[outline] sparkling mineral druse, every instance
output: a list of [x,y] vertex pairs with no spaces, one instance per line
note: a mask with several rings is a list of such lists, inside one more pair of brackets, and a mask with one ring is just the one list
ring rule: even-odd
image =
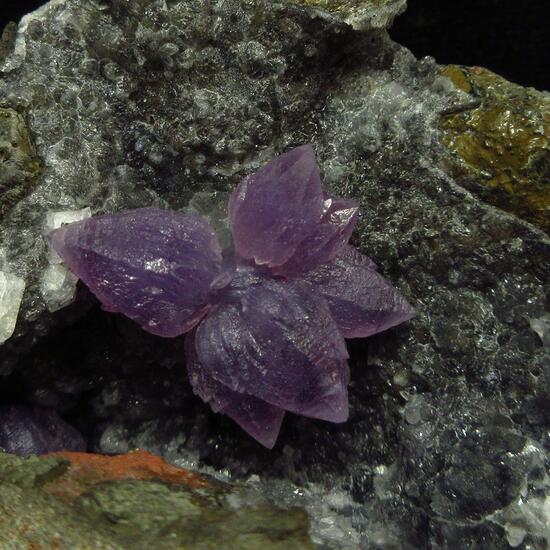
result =
[[107,311],[123,313],[153,334],[171,338],[186,333],[187,372],[195,392],[216,411],[227,415],[269,449],[275,444],[285,411],[333,422],[344,422],[348,417],[348,395],[349,369],[345,338],[367,337],[412,318],[414,310],[392,285],[379,274],[373,262],[348,245],[359,207],[351,200],[334,198],[323,191],[312,145],[304,145],[276,158],[240,183],[229,200],[229,222],[234,244],[223,251],[212,228],[202,217],[173,211],[146,208],[90,218],[61,227],[51,233],[51,244],[69,268],[93,291]]

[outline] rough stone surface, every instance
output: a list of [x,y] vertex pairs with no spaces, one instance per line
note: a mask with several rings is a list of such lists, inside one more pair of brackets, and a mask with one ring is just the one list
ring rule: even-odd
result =
[[518,86],[487,70],[479,67],[469,68],[457,66],[447,66],[442,71],[458,88],[469,94],[472,103],[463,109],[446,113],[442,116],[443,141],[457,160],[455,172],[460,183],[487,201],[534,223],[550,233],[550,94]]
[[374,29],[383,29],[391,26],[394,18],[404,12],[406,8],[406,0],[285,0],[290,5],[301,5],[310,8],[317,8],[321,14],[327,14],[336,20],[343,21],[348,24],[359,30]]
[[[444,77],[432,59],[419,60],[391,41],[383,29],[358,30],[302,5],[232,0],[217,3],[132,1],[92,2],[56,0],[22,22],[13,52],[3,60],[0,96],[5,107],[29,112],[28,124],[45,172],[32,193],[12,207],[0,223],[0,245],[6,249],[6,269],[28,282],[15,335],[2,347],[0,396],[56,407],[87,435],[96,450],[119,452],[140,446],[161,454],[173,463],[194,466],[222,478],[243,478],[259,494],[271,494],[274,501],[298,503],[309,511],[314,539],[331,548],[527,548],[541,550],[547,547],[550,361],[538,321],[547,315],[550,249],[547,235],[534,225],[488,203],[455,174],[456,161],[445,144],[442,116],[471,112],[472,96]],[[322,176],[335,194],[359,200],[363,213],[352,240],[409,299],[419,315],[406,326],[351,344],[350,421],[338,427],[288,415],[274,450],[264,450],[194,398],[181,367],[183,343],[148,336],[124,319],[104,314],[81,290],[76,304],[52,314],[46,311],[39,284],[49,256],[41,233],[46,211],[91,208],[94,214],[151,205],[183,209],[195,193],[225,192],[281,151],[311,141],[319,153]]]
[[0,102],[0,216],[4,216],[10,208],[31,191],[41,174],[42,166],[33,145],[24,116],[15,110],[8,108],[2,108]]
[[14,46],[17,33],[17,24],[12,21],[6,25],[2,32],[0,36],[0,60],[4,59],[6,56],[12,52]]
[[140,452],[111,458],[79,453],[64,453],[43,458],[20,459],[0,452],[0,544],[7,549],[39,548],[104,549],[146,549],[156,547],[171,550],[217,549],[220,540],[228,550],[253,550],[260,548],[275,550],[290,548],[305,550],[314,548],[308,537],[307,515],[299,509],[279,509],[267,504],[243,505],[242,488],[210,482],[185,470],[170,466],[151,454]]

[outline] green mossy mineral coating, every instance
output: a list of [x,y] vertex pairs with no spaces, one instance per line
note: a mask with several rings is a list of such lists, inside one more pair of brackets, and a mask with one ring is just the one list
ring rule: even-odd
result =
[[53,497],[34,490],[23,489],[15,485],[5,483],[0,486],[0,547],[12,550],[27,550],[31,548],[46,549],[57,548],[61,550],[67,550],[71,549],[80,550],[96,549],[123,550],[124,546],[113,540],[101,524],[95,525],[83,520],[77,512]]
[[99,483],[80,496],[71,505],[41,489],[44,482],[60,480],[69,467],[69,462],[59,458],[22,458],[0,453],[0,547],[12,550],[32,548],[55,548],[77,550],[92,548],[121,549],[215,550],[222,548],[229,550],[255,550],[260,548],[268,550],[309,550],[313,548],[308,535],[308,518],[304,511],[299,509],[285,510],[267,505],[250,506],[239,508],[230,506],[225,498],[235,490],[228,486],[223,492],[216,487],[193,490],[185,486],[150,480],[122,480]]
[[92,491],[81,496],[75,504],[85,517],[94,524],[103,522],[114,538],[128,547],[152,548],[156,546],[170,547],[170,538],[178,541],[174,548],[205,549],[227,548],[233,550],[252,550],[263,548],[274,550],[293,548],[304,550],[312,548],[307,535],[307,516],[299,509],[285,511],[267,506],[261,507],[247,507],[234,510],[229,509],[220,495],[201,495],[189,490],[152,481],[142,481],[126,480],[106,483],[96,486]]
[[442,72],[452,80],[456,87],[469,94],[475,102],[470,108],[442,116],[442,125],[444,133],[443,140],[459,163],[456,169],[458,180],[488,202],[517,215],[550,231],[550,94],[529,88],[524,88],[510,82],[486,69],[455,66],[443,67]]
[[16,485],[23,489],[38,488],[43,484],[62,475],[67,469],[68,465],[67,461],[63,459],[50,457],[46,458],[41,458],[34,456],[25,459],[12,455],[4,453],[0,451],[0,486],[6,483]]
[[0,108],[0,218],[15,204],[32,190],[42,172],[42,165],[37,155],[24,117],[21,113],[9,108]]

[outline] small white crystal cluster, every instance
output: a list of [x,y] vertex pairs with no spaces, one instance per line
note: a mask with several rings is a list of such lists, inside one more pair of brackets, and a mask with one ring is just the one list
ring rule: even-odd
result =
[[546,314],[539,318],[534,318],[529,320],[530,324],[532,330],[535,331],[540,338],[544,346],[550,347],[550,314]]
[[8,272],[0,271],[0,344],[4,343],[7,339],[11,337],[14,331],[21,302],[25,286],[25,281],[21,278]]
[[[45,303],[49,311],[54,312],[70,304],[74,299],[76,289],[76,285],[78,278],[67,269],[58,255],[53,249],[50,249],[49,264],[44,271],[41,283],[41,292]],[[71,211],[61,211],[55,212],[51,211],[47,213],[44,231],[45,235],[67,223],[71,223],[91,217],[91,212],[90,208],[85,208],[81,210]]]
[[[489,519],[504,528],[509,545],[515,548],[521,545],[527,535],[543,541],[550,547],[550,496],[544,494],[550,487],[550,478],[546,473],[542,478],[535,481],[529,492],[526,484],[522,489],[521,494],[506,507],[492,515]],[[528,443],[523,452],[523,456],[533,455],[537,453],[540,457],[539,468],[544,464],[543,452],[534,444]]]

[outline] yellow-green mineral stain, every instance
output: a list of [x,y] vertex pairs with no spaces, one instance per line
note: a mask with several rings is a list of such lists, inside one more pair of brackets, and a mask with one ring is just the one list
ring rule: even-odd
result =
[[514,84],[486,69],[476,67],[442,66],[442,73],[450,78],[456,87],[469,94],[476,103],[468,110],[442,115],[443,141],[458,161],[456,168],[458,178],[469,188],[488,202],[550,231],[550,95]]
[[3,61],[13,50],[15,43],[17,31],[17,24],[14,22],[9,22],[6,26],[1,33],[0,40],[0,61]]
[[26,195],[31,192],[43,172],[43,166],[35,150],[24,116],[19,112],[9,108],[0,108],[0,218],[15,204]]

